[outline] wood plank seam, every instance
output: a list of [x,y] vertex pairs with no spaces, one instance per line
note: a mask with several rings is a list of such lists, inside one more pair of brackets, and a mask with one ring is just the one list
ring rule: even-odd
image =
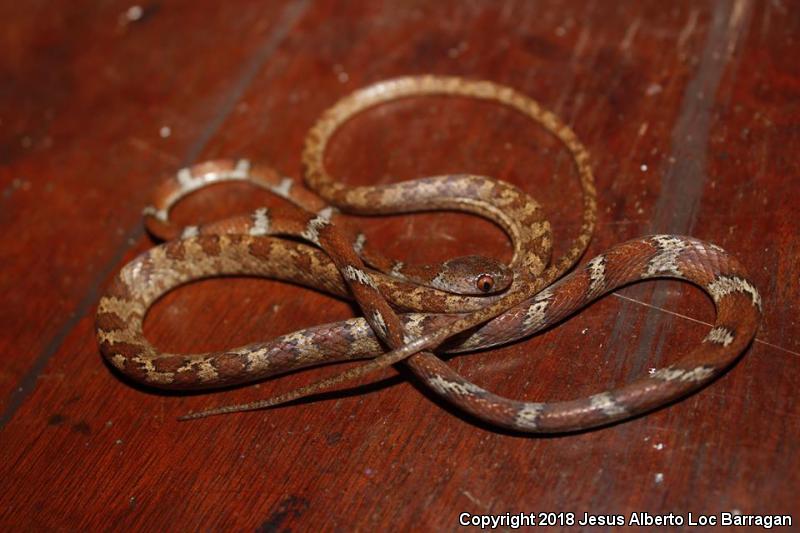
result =
[[[111,258],[90,283],[83,298],[45,346],[6,401],[6,406],[0,418],[0,431],[8,423],[32,392],[41,373],[79,321],[84,317],[98,300],[100,288],[118,266],[121,260],[130,248],[130,242],[139,240],[144,234],[144,226],[139,222],[122,236],[122,245],[113,251]],[[191,164],[199,156],[223,124],[265,63],[287,37],[309,7],[309,0],[297,0],[284,9],[276,30],[271,33],[262,45],[245,65],[232,88],[226,91],[228,95],[210,121],[202,130],[196,141],[191,144],[180,166]]]
[[[673,130],[670,154],[678,163],[670,167],[663,175],[659,197],[654,207],[654,214],[648,232],[660,232],[686,234],[693,234],[696,214],[700,204],[705,182],[705,151],[708,143],[712,108],[725,69],[730,59],[730,52],[738,41],[743,38],[749,16],[741,11],[742,2],[737,2],[735,6],[729,3],[720,3],[715,6],[699,64],[686,86],[679,116]],[[645,313],[644,322],[638,344],[634,350],[625,350],[630,340],[626,333],[635,319],[630,308],[626,302],[618,315],[610,336],[609,353],[631,353],[639,361],[650,360],[653,364],[660,362],[662,343],[655,337],[664,338],[656,333],[664,322],[664,316],[651,310]],[[654,289],[650,293],[650,304],[657,308],[663,308],[668,295],[667,291]],[[629,376],[640,374],[643,370],[641,364],[634,363]]]

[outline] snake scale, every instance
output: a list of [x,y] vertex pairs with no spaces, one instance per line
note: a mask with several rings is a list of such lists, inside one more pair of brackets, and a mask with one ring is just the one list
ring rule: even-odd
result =
[[[372,358],[366,363],[332,378],[266,401],[197,413],[186,418],[278,405],[403,360],[425,386],[478,419],[506,428],[535,433],[570,431],[607,424],[651,410],[699,388],[730,366],[751,342],[761,317],[761,298],[741,265],[721,248],[689,237],[655,234],[618,245],[562,278],[585,251],[593,230],[596,210],[594,185],[588,155],[570,128],[525,95],[491,82],[439,76],[419,76],[383,81],[355,92],[326,111],[308,135],[303,156],[306,182],[313,192],[265,167],[246,161],[212,161],[179,171],[156,191],[154,204],[145,210],[145,223],[152,234],[170,240],[148,251],[124,266],[97,307],[97,336],[102,353],[113,366],[136,381],[161,388],[198,389],[242,383],[329,361]],[[330,177],[322,163],[327,143],[339,126],[356,114],[393,99],[431,94],[463,96],[498,102],[520,111],[558,138],[572,154],[583,191],[583,223],[569,250],[555,262],[550,261],[551,229],[536,201],[507,183],[480,176],[450,175],[381,186],[347,188]],[[463,378],[432,352],[451,353],[470,351],[512,342],[551,326],[611,290],[638,280],[665,277],[682,279],[696,284],[712,297],[718,314],[714,326],[695,349],[675,362],[619,388],[572,401],[544,403],[519,401],[500,397]],[[143,337],[142,326],[147,310],[160,296],[189,281],[221,275],[256,275],[302,284],[341,297],[355,297],[365,317],[314,327],[236,349],[204,354],[168,354],[160,352]],[[453,208],[494,220],[510,237],[515,251],[509,268],[485,258],[460,258],[439,266],[411,266],[387,259],[367,245],[365,237],[338,217],[339,210],[366,215]],[[250,215],[199,227],[176,228],[169,220],[169,209],[185,195],[208,185],[231,180],[245,180],[290,200],[297,208],[258,210]],[[297,237],[309,244],[277,237]],[[398,316],[394,309],[413,312]]]

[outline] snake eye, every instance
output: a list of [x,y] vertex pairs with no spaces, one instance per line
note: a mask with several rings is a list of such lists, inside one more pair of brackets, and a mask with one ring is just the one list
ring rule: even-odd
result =
[[477,280],[477,288],[481,291],[485,293],[491,291],[494,286],[494,280],[492,276],[486,274],[482,274]]

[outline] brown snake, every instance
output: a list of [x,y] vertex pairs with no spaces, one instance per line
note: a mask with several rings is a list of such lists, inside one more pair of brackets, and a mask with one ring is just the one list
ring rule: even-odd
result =
[[[98,306],[98,338],[103,354],[118,369],[142,383],[169,388],[204,388],[244,382],[327,361],[370,357],[374,360],[341,375],[348,379],[406,358],[409,368],[438,394],[481,419],[508,428],[532,432],[552,432],[586,428],[626,418],[654,408],[697,389],[729,366],[752,340],[760,318],[760,297],[740,265],[720,248],[690,238],[664,235],[644,238],[619,245],[549,288],[583,253],[591,235],[595,213],[594,189],[587,155],[571,130],[529,98],[494,83],[428,76],[389,80],[358,91],[326,112],[308,136],[304,157],[307,183],[328,202],[345,211],[365,214],[386,211],[393,200],[404,202],[392,212],[453,207],[486,216],[500,224],[514,242],[513,281],[506,294],[486,298],[442,293],[431,287],[412,286],[365,267],[353,249],[363,248],[363,238],[330,224],[336,215],[325,202],[265,169],[250,169],[246,162],[213,162],[182,170],[156,194],[157,204],[147,210],[146,222],[153,233],[174,237],[168,218],[169,208],[182,196],[205,185],[228,179],[244,179],[268,188],[310,211],[274,214],[260,209],[248,219],[184,230],[183,238],[153,248],[124,267]],[[379,187],[346,188],[332,180],[322,164],[325,147],[336,128],[358,112],[391,99],[428,94],[454,94],[501,102],[528,115],[561,140],[573,155],[584,191],[584,224],[569,253],[548,268],[550,229],[534,201],[508,184],[474,176],[448,176]],[[717,322],[697,349],[673,364],[622,387],[579,400],[550,403],[520,402],[499,397],[465,380],[428,350],[461,352],[510,342],[550,326],[607,292],[632,281],[655,277],[675,277],[696,283],[712,297],[717,308]],[[149,344],[140,330],[148,308],[159,296],[191,280],[220,275],[259,275],[292,281],[344,296],[353,290],[367,317],[306,329],[266,342],[217,353],[188,355],[162,354]],[[264,407],[295,399],[342,380],[340,376],[261,403],[209,411],[200,415]],[[298,235],[326,249],[334,261],[315,248],[267,236],[271,234]],[[436,312],[396,316],[382,296],[401,309]],[[401,271],[396,264],[378,265],[365,258],[373,267]],[[374,332],[394,350],[386,352]]]

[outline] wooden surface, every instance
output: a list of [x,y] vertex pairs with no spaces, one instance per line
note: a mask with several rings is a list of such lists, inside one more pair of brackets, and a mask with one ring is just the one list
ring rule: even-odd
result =
[[[177,529],[341,530],[393,526],[457,529],[459,514],[554,511],[599,513],[790,513],[800,522],[798,460],[800,361],[797,209],[800,204],[800,18],[796,1],[596,2],[542,0],[534,2],[152,2],[137,12],[129,2],[35,1],[0,5],[0,273],[0,525],[26,529]],[[182,165],[212,157],[244,156],[268,162],[297,177],[303,137],[320,112],[356,87],[388,77],[425,71],[491,79],[517,88],[562,115],[592,153],[600,194],[600,221],[587,258],[620,241],[652,232],[676,232],[710,240],[733,252],[751,271],[764,298],[765,318],[754,345],[731,371],[701,392],[650,415],[596,431],[542,438],[498,432],[459,414],[416,385],[406,370],[389,370],[363,386],[277,410],[178,423],[174,418],[191,410],[266,397],[338,370],[332,366],[215,394],[164,394],[131,386],[104,365],[93,337],[94,306],[113,272],[151,244],[138,218],[153,185]],[[518,184],[545,204],[561,250],[577,229],[578,189],[567,155],[535,126],[503,108],[456,99],[428,98],[388,104],[353,120],[337,136],[327,159],[345,183],[389,182],[444,172],[483,172]],[[535,400],[564,400],[603,390],[677,357],[704,336],[714,309],[700,291],[677,282],[660,281],[626,288],[543,335],[506,348],[455,358],[450,363],[478,383],[504,395]],[[204,281],[173,293],[156,306],[145,325],[150,338],[162,348],[185,351],[233,346],[352,315],[351,306],[310,291],[262,279]],[[433,214],[361,221],[370,237],[399,259],[419,261],[480,252],[508,258],[510,246],[491,224],[463,215]],[[209,220],[275,200],[240,186],[197,194],[180,206],[180,220]]]

